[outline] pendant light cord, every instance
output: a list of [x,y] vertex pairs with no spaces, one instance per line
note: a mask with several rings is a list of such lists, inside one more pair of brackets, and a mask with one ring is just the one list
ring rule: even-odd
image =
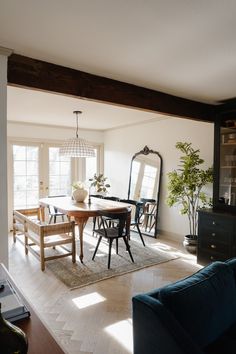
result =
[[77,114],[76,115],[76,138],[78,138],[78,114],[81,114],[83,112],[81,111],[74,111],[73,113]]

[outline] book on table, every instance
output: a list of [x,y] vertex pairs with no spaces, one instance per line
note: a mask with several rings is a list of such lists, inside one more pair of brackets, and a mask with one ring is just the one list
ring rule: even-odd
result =
[[0,280],[0,286],[2,285],[4,286],[3,290],[0,291],[0,295],[1,311],[3,317],[7,320],[11,322],[13,322],[30,316],[30,313],[20,297],[11,284],[9,280],[3,279],[5,280]]

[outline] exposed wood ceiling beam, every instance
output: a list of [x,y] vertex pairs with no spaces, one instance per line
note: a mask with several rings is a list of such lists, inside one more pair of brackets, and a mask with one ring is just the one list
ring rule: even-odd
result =
[[197,102],[137,86],[103,77],[98,76],[69,68],[38,60],[16,54],[12,54],[9,58],[8,63],[8,84],[12,85],[41,90],[68,95],[80,98],[88,99],[146,110],[181,117],[204,121],[214,121],[215,113],[215,106]]

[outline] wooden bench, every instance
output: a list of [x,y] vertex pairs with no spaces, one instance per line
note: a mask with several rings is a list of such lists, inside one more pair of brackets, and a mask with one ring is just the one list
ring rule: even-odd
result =
[[[22,219],[18,220],[18,218],[16,218],[14,212],[13,213],[13,240],[15,244],[17,238],[15,237],[18,235],[24,235],[24,223],[22,223]],[[22,214],[30,218],[30,219],[34,219],[40,221],[41,219],[41,215],[40,208],[28,208],[26,209],[18,209],[17,211]]]
[[[47,224],[38,220],[34,220],[30,219],[30,209],[27,209],[27,215],[22,212],[22,210],[15,210],[13,213],[13,234],[15,238],[17,230],[21,229],[24,236],[24,242],[25,252],[27,255],[29,250],[33,254],[40,260],[41,264],[41,271],[45,270],[45,263],[46,261],[68,256],[72,256],[72,261],[74,264],[76,260],[75,241],[75,225],[74,221],[58,223],[56,224]],[[51,247],[55,248],[56,246],[60,246],[63,248],[63,252],[59,252],[58,249],[53,255],[45,256],[45,249]],[[71,250],[66,249],[66,248],[62,246],[66,244],[71,244]],[[38,246],[39,251],[35,250],[34,246]],[[36,208],[32,209],[32,213],[35,212]],[[38,207],[38,215],[40,215],[39,212],[40,212]]]

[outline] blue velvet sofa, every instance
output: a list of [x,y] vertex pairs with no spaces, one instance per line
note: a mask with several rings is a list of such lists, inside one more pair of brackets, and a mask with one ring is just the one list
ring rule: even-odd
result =
[[236,257],[226,262],[215,262],[211,264],[189,277],[148,293],[134,296],[132,300],[133,304],[133,323],[134,345],[134,354],[236,354]]

